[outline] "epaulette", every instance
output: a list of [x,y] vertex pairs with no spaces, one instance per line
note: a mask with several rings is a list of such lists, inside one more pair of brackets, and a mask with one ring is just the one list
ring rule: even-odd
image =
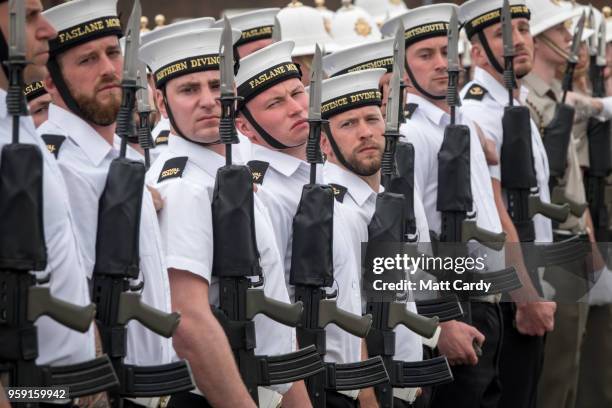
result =
[[188,160],[188,156],[182,156],[180,157],[175,157],[166,161],[160,173],[160,175],[157,181],[158,183],[172,178],[182,177],[183,172],[186,166]]
[[155,140],[155,145],[167,145],[170,132],[169,130],[164,130],[159,133]]
[[264,161],[252,160],[247,163],[247,165],[250,169],[252,174],[253,183],[262,185],[266,173],[269,167],[269,163]]
[[469,100],[476,100],[481,101],[485,97],[484,96],[488,91],[480,85],[478,84],[473,84],[468,90],[465,95],[464,99]]
[[48,151],[54,155],[57,160],[59,152],[62,145],[66,138],[66,137],[62,135],[50,134],[45,134],[41,136],[41,137],[45,143]]
[[414,103],[409,103],[406,105],[406,109],[404,115],[406,119],[411,119],[414,113],[417,109],[418,108],[418,104]]
[[332,187],[334,195],[334,196],[338,202],[342,203],[346,194],[348,190],[347,188],[341,185],[335,184],[328,184]]

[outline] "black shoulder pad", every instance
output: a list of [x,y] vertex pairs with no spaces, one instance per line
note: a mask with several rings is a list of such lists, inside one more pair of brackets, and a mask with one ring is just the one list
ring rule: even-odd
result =
[[170,132],[169,130],[163,130],[165,131],[161,131],[155,140],[155,145],[167,145]]
[[333,190],[334,196],[338,202],[342,203],[344,199],[345,195],[348,190],[347,188],[341,185],[335,184],[330,184]]
[[41,136],[46,145],[46,146],[50,153],[54,154],[55,158],[57,159],[61,146],[67,137],[61,135],[49,134],[45,134]]
[[253,179],[253,183],[263,185],[263,181],[268,168],[269,168],[269,163],[264,161],[252,160],[247,163],[247,164],[251,171]]
[[157,182],[164,181],[171,178],[182,177],[183,172],[186,166],[188,159],[187,155],[180,157],[175,157],[166,161],[164,164]]
[[404,114],[406,119],[411,119],[411,118],[418,107],[418,104],[413,103],[409,103],[406,105],[406,109]]
[[468,90],[466,94],[465,95],[464,99],[481,101],[484,97],[484,96],[487,92],[487,90],[480,85],[476,84],[473,84]]

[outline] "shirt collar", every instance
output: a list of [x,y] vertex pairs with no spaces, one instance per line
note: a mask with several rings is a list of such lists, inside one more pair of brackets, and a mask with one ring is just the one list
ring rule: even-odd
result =
[[535,73],[529,73],[524,79],[525,82],[534,93],[541,97],[545,96],[548,92],[552,90],[551,86],[550,86]]
[[337,184],[347,188],[347,192],[357,204],[359,207],[363,207],[364,203],[371,197],[377,194],[366,182],[357,175],[331,162],[326,162],[323,167],[325,180],[326,184]]
[[[481,85],[486,89],[493,99],[503,106],[507,105],[508,101],[508,92],[501,83],[485,70],[477,66],[474,72],[474,82],[475,82]],[[521,85],[519,97],[521,101],[526,101],[528,94],[528,90],[526,86]]]
[[444,126],[450,123],[450,115],[427,99],[415,94],[409,93],[408,96],[408,100],[410,103],[414,103],[418,105],[417,112],[423,114],[431,121],[438,126]]
[[288,154],[267,148],[254,143],[251,143],[251,159],[268,162],[270,166],[287,177],[292,177],[297,170],[302,166],[305,166],[306,170],[308,170],[308,163],[292,156]]
[[192,162],[214,178],[217,174],[217,170],[225,164],[225,157],[207,148],[188,141],[172,133],[169,136],[168,145],[168,149],[177,156],[185,156],[189,157],[189,161]]
[[92,127],[88,123],[73,113],[54,104],[49,104],[48,121],[66,133],[66,136],[79,146],[92,163],[96,166],[100,165],[104,158],[113,150],[113,146],[107,143],[105,139]]

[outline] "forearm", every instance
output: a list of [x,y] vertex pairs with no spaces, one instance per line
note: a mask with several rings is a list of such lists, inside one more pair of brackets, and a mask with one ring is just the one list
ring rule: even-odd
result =
[[211,405],[217,407],[256,407],[242,381],[230,347],[224,331],[212,312],[208,296],[209,286],[206,280],[187,271],[170,268],[169,272],[172,307],[173,311],[181,313],[181,322],[173,336],[173,345],[179,356],[187,360],[190,364],[196,385],[206,396]]
[[515,301],[539,299],[538,293],[533,284],[530,276],[525,265],[519,238],[518,233],[503,201],[501,193],[501,186],[499,181],[492,179],[495,202],[503,230],[506,234],[506,243],[505,248],[506,264],[514,266],[521,282],[523,286],[519,289],[510,292],[510,296]]
[[[217,320],[210,314],[203,313],[199,316],[191,318],[183,312],[182,320],[173,337],[173,344],[179,356],[189,361],[197,387],[203,392],[212,406],[219,407],[254,407],[255,405],[243,384],[230,347],[224,332]],[[206,326],[206,330],[201,329]]]

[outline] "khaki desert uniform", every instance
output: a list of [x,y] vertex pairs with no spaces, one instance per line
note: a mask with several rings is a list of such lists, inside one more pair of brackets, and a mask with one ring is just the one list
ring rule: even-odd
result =
[[[584,280],[570,276],[566,273],[558,274],[556,268],[548,268],[544,278],[552,284],[557,292],[553,300],[558,299],[555,321],[555,329],[547,335],[543,371],[540,379],[538,397],[538,408],[573,408],[577,394],[580,353],[589,308],[587,303],[578,303],[569,299],[581,297],[586,289]],[[531,112],[531,116],[544,136],[544,130],[554,118],[556,105],[561,101],[562,90],[559,82],[555,80],[550,86],[532,72],[524,78],[524,84],[530,90],[526,103]],[[581,204],[586,201],[586,197],[577,149],[577,139],[572,131],[568,152],[566,172],[559,184],[564,190],[565,196]],[[570,232],[575,234],[585,232],[585,215],[579,218],[570,214],[567,221],[559,225],[559,233]]]

